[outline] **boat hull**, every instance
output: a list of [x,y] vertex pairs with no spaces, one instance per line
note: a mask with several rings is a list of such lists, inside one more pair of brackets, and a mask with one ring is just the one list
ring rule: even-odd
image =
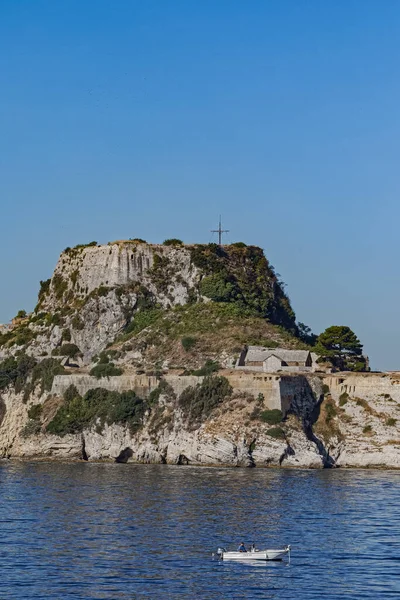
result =
[[257,560],[263,561],[267,561],[282,560],[287,553],[289,552],[289,548],[285,548],[281,549],[271,549],[265,550],[246,552],[221,552],[220,557],[224,560],[238,560],[242,561],[246,560],[253,561]]

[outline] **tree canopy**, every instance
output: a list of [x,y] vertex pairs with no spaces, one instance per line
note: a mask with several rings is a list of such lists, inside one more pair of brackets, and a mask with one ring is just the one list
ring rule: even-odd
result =
[[361,371],[366,369],[366,360],[362,353],[363,346],[354,332],[348,326],[331,326],[318,336],[315,350],[320,356],[320,360],[329,361],[334,366],[343,370],[352,370]]

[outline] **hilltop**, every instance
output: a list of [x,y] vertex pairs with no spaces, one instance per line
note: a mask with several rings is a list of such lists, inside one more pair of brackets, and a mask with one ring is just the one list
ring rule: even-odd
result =
[[[128,340],[133,347],[142,346],[147,365],[161,361],[167,365],[186,358],[193,364],[196,358],[232,358],[245,343],[255,343],[304,347],[299,337],[293,309],[280,281],[260,248],[240,243],[222,247],[215,244],[186,246],[176,242],[170,245],[152,245],[136,239],[100,245],[94,243],[64,249],[51,278],[41,282],[37,306],[32,314],[0,337],[0,352],[4,355],[21,351],[36,357],[50,355],[67,343],[78,348],[84,364],[113,344],[123,353]],[[191,346],[191,354],[181,354],[182,339],[184,347]]]

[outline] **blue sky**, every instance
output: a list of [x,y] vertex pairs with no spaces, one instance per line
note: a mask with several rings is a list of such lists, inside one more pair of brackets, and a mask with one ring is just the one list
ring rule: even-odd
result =
[[331,324],[347,324],[357,332],[375,369],[400,369],[398,302],[400,288],[398,260],[400,109],[400,4],[396,1],[244,0],[148,0],[144,1],[0,0],[0,140],[1,264],[0,323],[9,320],[20,308],[33,309],[40,279],[49,278],[62,248],[80,243],[138,237],[157,243],[170,236],[189,242],[209,242],[220,212],[230,233],[226,239],[260,245],[285,282],[298,319],[310,325],[317,334]]

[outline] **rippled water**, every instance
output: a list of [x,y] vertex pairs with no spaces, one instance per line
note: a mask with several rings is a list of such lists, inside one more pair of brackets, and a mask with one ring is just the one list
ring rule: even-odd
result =
[[[2,462],[0,466],[0,598],[110,599],[163,598],[264,598],[305,599],[334,598],[347,599],[400,597],[400,473],[377,471],[304,471],[228,469],[80,463],[76,464]],[[235,548],[241,540],[271,546],[289,543],[293,546],[291,562],[248,565],[213,560],[210,555],[219,545]]]

